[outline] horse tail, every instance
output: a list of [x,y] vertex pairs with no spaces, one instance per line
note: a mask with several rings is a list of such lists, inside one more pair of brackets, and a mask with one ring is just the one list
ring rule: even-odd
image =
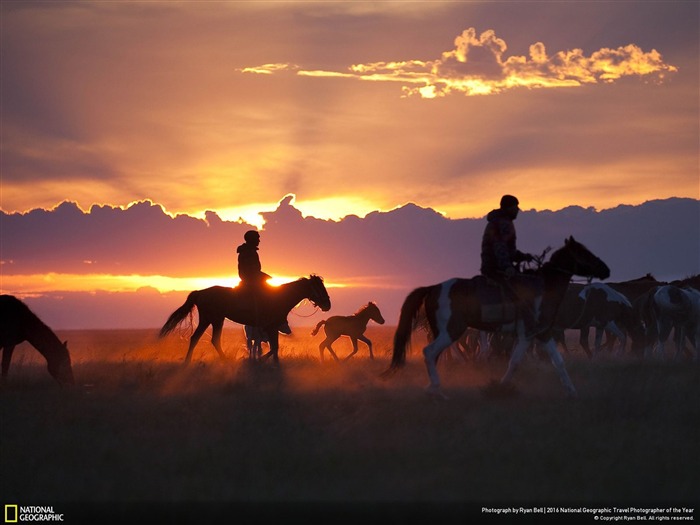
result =
[[188,296],[184,304],[174,311],[169,317],[159,332],[159,338],[163,337],[175,329],[182,320],[189,315],[191,315],[192,311],[195,306],[196,292],[191,292]]
[[319,331],[321,326],[325,324],[326,322],[325,320],[321,320],[316,326],[311,333],[312,336],[316,335]]
[[415,326],[415,321],[427,294],[432,287],[419,287],[408,294],[401,308],[400,315],[397,328],[394,336],[392,360],[390,366],[382,375],[385,376],[394,372],[405,364],[406,356],[406,351],[410,341],[411,334]]

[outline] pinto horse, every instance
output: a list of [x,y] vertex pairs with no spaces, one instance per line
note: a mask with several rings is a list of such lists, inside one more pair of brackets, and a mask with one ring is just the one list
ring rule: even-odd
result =
[[481,276],[469,279],[455,278],[429,286],[417,288],[408,294],[402,306],[393,344],[393,354],[390,366],[382,375],[386,377],[404,365],[406,358],[406,350],[415,326],[414,322],[422,306],[425,311],[432,336],[430,343],[422,349],[430,382],[427,390],[429,394],[445,397],[440,390],[440,381],[436,366],[439,355],[457,340],[469,327],[490,332],[513,331],[517,334],[517,341],[511,355],[507,370],[501,380],[501,386],[509,383],[525,353],[535,337],[544,345],[555,368],[569,396],[575,397],[577,393],[554,342],[551,329],[560,303],[573,275],[606,279],[611,274],[608,266],[571,235],[565,242],[564,246],[552,253],[551,258],[535,271],[534,276],[541,282],[542,290],[533,301],[538,306],[535,313],[540,325],[547,327],[535,335],[527,334],[523,320],[517,317],[498,320],[484,319],[479,290],[485,279]]
[[[602,346],[603,332],[612,333],[620,342],[622,354],[626,346],[627,336],[631,329],[632,317],[632,305],[628,298],[608,284],[602,283],[592,283],[584,286],[572,284],[568,288],[559,310],[559,314],[555,322],[554,334],[555,338],[564,348],[568,352],[564,336],[564,329],[580,329],[579,342],[589,358],[599,354]],[[591,351],[588,338],[590,326],[595,328],[595,341],[593,353]]]
[[312,336],[316,335],[323,325],[326,338],[319,345],[321,362],[324,358],[324,349],[326,348],[337,362],[338,358],[331,345],[342,335],[348,336],[351,340],[353,345],[353,352],[344,358],[347,360],[358,352],[358,340],[362,341],[368,346],[370,359],[373,359],[372,341],[364,335],[369,320],[373,320],[380,325],[386,323],[377,305],[373,302],[369,302],[351,316],[332,316],[325,320],[321,320],[316,326],[311,333]]
[[675,360],[679,358],[682,353],[687,331],[695,350],[695,359],[698,361],[697,332],[700,321],[700,307],[697,289],[681,288],[675,285],[667,284],[655,288],[640,296],[634,303],[634,312],[637,329],[637,337],[633,338],[633,347],[636,353],[640,355],[643,346],[644,357],[649,358],[654,355],[654,348],[659,359],[665,359],[665,344],[673,330],[676,347]]
[[0,345],[3,351],[1,374],[3,379],[7,377],[12,356],[15,346],[26,340],[47,359],[49,373],[62,385],[73,385],[74,381],[70,357],[66,342],[62,343],[53,331],[31,311],[27,305],[17,298],[11,295],[0,295]]
[[198,325],[190,338],[188,350],[185,359],[185,365],[191,361],[193,350],[206,329],[212,325],[212,344],[222,359],[226,358],[221,346],[221,337],[224,320],[228,319],[239,324],[260,327],[267,335],[271,349],[264,357],[272,356],[274,361],[278,362],[278,327],[284,323],[291,309],[306,298],[323,311],[328,311],[332,305],[321,276],[312,275],[308,278],[303,278],[275,287],[267,287],[261,291],[259,299],[255,305],[251,305],[249,291],[218,286],[191,292],[184,303],[172,313],[158,334],[162,338],[173,330],[197,308],[199,319]]

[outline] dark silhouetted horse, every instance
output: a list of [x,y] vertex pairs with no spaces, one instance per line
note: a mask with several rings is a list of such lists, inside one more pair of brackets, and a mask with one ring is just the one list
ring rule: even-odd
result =
[[253,306],[249,291],[233,288],[217,286],[191,292],[184,303],[172,313],[160,331],[159,337],[163,337],[176,328],[186,317],[191,316],[196,306],[199,317],[199,322],[191,337],[185,360],[185,365],[191,361],[193,350],[208,326],[212,326],[212,343],[222,360],[226,357],[221,347],[221,337],[224,320],[227,318],[233,322],[262,328],[267,335],[271,349],[264,357],[272,356],[274,361],[278,362],[278,327],[285,322],[288,314],[302,300],[307,299],[323,311],[329,311],[331,303],[322,278],[314,274],[283,285],[261,289],[260,294]]
[[[534,336],[526,333],[525,324],[522,319],[505,317],[500,320],[484,319],[479,290],[485,279],[481,276],[470,279],[455,278],[436,284],[418,288],[409,293],[402,306],[394,339],[392,360],[389,369],[383,373],[384,378],[405,364],[406,353],[419,311],[424,308],[432,335],[432,341],[422,350],[430,382],[427,393],[442,395],[436,363],[440,354],[457,340],[470,327],[490,332],[513,331],[517,334],[517,343],[512,352],[508,367],[501,381],[501,385],[508,384],[525,353],[535,337],[544,345],[569,395],[576,396],[576,390],[570,379],[563,360],[551,335],[551,327],[554,322],[559,305],[573,275],[606,279],[611,274],[608,266],[573,237],[569,237],[563,246],[552,254],[549,261],[544,263],[533,276],[540,280],[542,287],[539,297],[531,297],[532,302],[540,305],[535,314],[541,326],[547,327]],[[527,291],[519,292],[522,299]]]
[[3,352],[1,371],[3,379],[7,376],[12,356],[15,346],[25,341],[29,343],[44,356],[47,361],[49,373],[62,385],[73,385],[74,381],[70,357],[66,342],[62,343],[53,331],[35,314],[22,301],[11,295],[0,295],[0,342]]
[[324,358],[324,349],[327,349],[337,362],[338,358],[331,345],[341,336],[346,336],[350,338],[353,346],[353,350],[345,359],[347,360],[358,352],[358,340],[362,341],[368,346],[370,359],[373,359],[373,350],[371,340],[364,335],[369,320],[373,320],[380,325],[386,323],[377,305],[373,302],[368,302],[355,313],[349,316],[332,316],[325,320],[320,321],[310,334],[315,336],[323,325],[326,338],[319,344],[320,358],[322,362]]

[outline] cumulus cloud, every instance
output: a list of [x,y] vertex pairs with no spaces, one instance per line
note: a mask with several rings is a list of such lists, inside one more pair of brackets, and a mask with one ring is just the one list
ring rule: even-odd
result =
[[587,56],[582,49],[574,49],[548,54],[543,42],[531,44],[528,56],[506,56],[507,44],[490,29],[479,34],[472,26],[454,39],[454,49],[443,52],[440,58],[432,61],[413,60],[401,61],[386,61],[351,65],[346,72],[319,70],[307,70],[296,64],[269,64],[239,69],[242,73],[271,74],[290,71],[302,76],[353,78],[368,81],[401,83],[403,95],[427,98],[443,97],[451,94],[476,95],[496,94],[515,88],[549,88],[576,87],[586,84],[611,83],[623,77],[642,77],[660,82],[669,74],[678,71],[675,66],[666,63],[656,49],[646,52],[633,43],[613,49],[604,47]]

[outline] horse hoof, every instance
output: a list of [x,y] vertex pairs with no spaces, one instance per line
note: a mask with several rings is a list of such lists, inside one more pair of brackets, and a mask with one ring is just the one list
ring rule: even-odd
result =
[[443,393],[439,387],[430,385],[430,386],[426,387],[426,393],[434,399],[445,400],[449,400],[449,397]]

